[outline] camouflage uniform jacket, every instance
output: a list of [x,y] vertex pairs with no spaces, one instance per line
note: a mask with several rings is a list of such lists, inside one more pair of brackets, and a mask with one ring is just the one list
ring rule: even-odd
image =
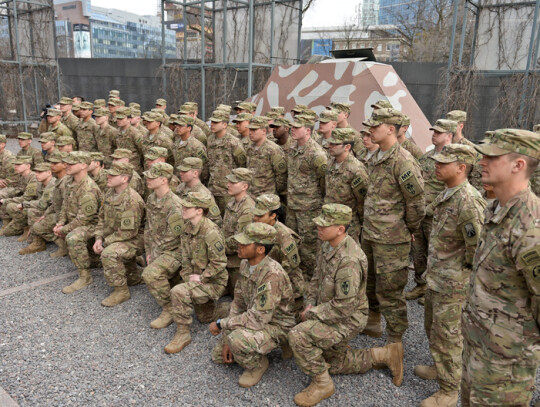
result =
[[483,156],[474,149],[475,144],[464,137],[457,143],[462,144],[470,146],[476,153],[476,162],[471,172],[468,176],[470,184],[480,191],[483,191],[483,184],[481,178],[481,168],[478,163]]
[[208,187],[215,196],[227,196],[227,181],[226,176],[230,174],[232,169],[245,166],[246,162],[246,158],[245,151],[240,140],[227,132],[222,138],[218,138],[213,134],[209,135],[207,151],[209,166],[209,180]]
[[13,181],[16,174],[14,170],[14,167],[12,162],[15,158],[14,154],[10,150],[5,149],[0,155],[0,179],[8,181],[8,184]]
[[212,194],[209,189],[200,182],[191,188],[184,183],[179,184],[176,190],[176,194],[181,198],[185,198],[189,192],[202,192],[208,194],[212,199],[212,205],[209,209],[207,217],[218,226],[221,227],[222,225],[222,220],[220,210],[216,203],[214,198]]
[[209,138],[212,133],[208,125],[198,117],[195,117],[194,119],[196,127],[197,126],[203,131],[207,138]]
[[288,276],[279,263],[267,256],[260,263],[256,265],[254,271],[250,274],[250,266],[247,260],[243,260],[240,266],[240,277],[235,287],[234,297],[228,317],[221,320],[221,327],[228,330],[243,329],[259,331],[270,325],[277,326],[286,331],[290,330],[295,324],[295,320],[292,308],[294,301],[293,290]]
[[253,219],[253,215],[252,211],[255,206],[254,200],[248,194],[238,203],[234,198],[230,200],[226,207],[223,219],[223,233],[225,240],[226,253],[228,258],[227,267],[239,267],[241,261],[237,254],[237,250],[238,246],[237,242],[233,237],[234,235],[242,232],[247,225],[251,223]]
[[31,168],[34,168],[37,164],[45,162],[44,161],[44,157],[41,151],[37,149],[32,146],[30,146],[25,150],[19,150],[17,154],[17,157],[25,156],[29,156],[33,158],[32,159]]
[[434,148],[423,155],[418,161],[421,168],[424,182],[424,192],[425,202],[426,206],[432,203],[435,199],[445,188],[444,182],[440,181],[436,178],[435,170],[436,170],[435,166],[436,162],[431,157],[437,153]]
[[114,150],[113,144],[116,139],[118,135],[118,130],[108,124],[107,126],[98,130],[96,140],[97,150],[103,154],[105,158],[106,167],[109,167],[112,161],[111,154],[113,154]]
[[204,131],[198,126],[197,125],[193,125],[191,133],[191,135],[197,139],[199,141],[205,146],[207,145],[207,142],[208,138]]
[[539,360],[540,315],[540,200],[528,188],[513,196],[496,214],[497,200],[485,210],[485,219],[474,259],[469,301],[464,313],[464,327],[469,333],[469,339],[505,359],[516,360],[528,360],[537,365]]
[[[530,185],[531,189],[536,195],[536,196],[540,197],[540,166],[536,168],[530,179]],[[2,178],[1,175],[0,178]]]
[[51,205],[53,194],[56,187],[57,182],[56,178],[52,177],[46,186],[42,186],[39,190],[39,198],[31,201],[25,201],[23,204],[25,208],[29,208],[38,209],[44,211]]
[[484,217],[483,213],[486,203],[478,191],[465,180],[463,183],[451,190],[444,190],[431,205],[427,207],[426,212],[433,212],[433,224],[431,236],[429,240],[428,265],[426,276],[428,288],[433,291],[441,293],[465,293],[468,288],[473,259]]
[[334,157],[331,157],[328,162],[328,169],[326,175],[326,195],[324,201],[325,204],[332,203],[337,203],[349,206],[353,211],[353,217],[357,215],[360,226],[362,224],[364,207],[364,201],[368,186],[368,175],[365,167],[353,154],[349,153],[346,159],[341,163],[337,163]]
[[377,150],[370,154],[370,151],[366,149],[364,149],[364,151],[360,154],[355,157],[359,160],[359,161],[365,165],[367,171],[369,171],[369,167],[368,165],[369,161],[373,156],[373,155],[377,153]]
[[347,235],[344,240],[335,247],[331,247],[328,242],[323,242],[317,256],[317,267],[309,284],[305,303],[314,306],[306,314],[307,320],[317,320],[327,324],[359,322],[368,311],[368,303],[366,293],[367,271],[367,258],[354,239]]
[[311,210],[321,208],[323,203],[323,199],[325,194],[325,178],[327,167],[327,159],[326,154],[320,145],[310,138],[303,146],[294,145],[291,149],[288,156],[288,188],[287,192],[288,198],[288,207],[294,210]]
[[[66,133],[61,134],[57,133],[57,136],[61,136],[68,135],[77,138],[78,134],[77,133],[77,129],[80,122],[80,119],[71,112],[66,116],[62,116],[60,123],[66,127],[70,130],[70,134],[64,134]],[[48,130],[51,131],[55,131],[53,130]]]
[[121,148],[130,150],[132,153],[130,160],[130,162],[133,166],[136,172],[140,172],[142,169],[142,161],[144,153],[143,146],[143,137],[136,129],[129,125],[126,130],[118,129],[118,133],[114,141],[114,145],[115,149]]
[[105,193],[108,188],[107,187],[107,176],[106,172],[102,169],[101,168],[99,172],[96,177],[89,172],[88,174],[92,179],[98,186],[103,193]]
[[344,128],[349,128],[355,130],[354,145],[352,149],[353,153],[357,158],[361,156],[364,152],[366,149],[362,141],[362,137],[360,133],[349,124]]
[[185,234],[182,240],[182,267],[180,274],[184,281],[189,281],[190,274],[196,274],[201,276],[201,283],[205,284],[208,283],[222,286],[226,286],[228,278],[226,267],[227,260],[225,252],[225,242],[222,234],[219,228],[211,221],[204,216],[195,227],[189,221],[185,228]]
[[252,142],[246,151],[247,159],[247,168],[253,170],[253,179],[250,188],[250,194],[256,197],[262,194],[279,194],[286,190],[287,186],[287,165],[284,153],[276,144],[266,139],[262,146],[256,147]]
[[96,123],[94,119],[90,118],[87,122],[82,121],[80,122],[77,129],[77,140],[78,150],[81,151],[93,152],[98,151],[97,143],[97,139],[100,128]]
[[45,210],[44,215],[46,216],[54,214],[57,215],[59,214],[62,208],[63,203],[65,194],[66,186],[72,182],[72,177],[67,175],[66,175],[60,179],[57,179],[53,193],[52,192],[51,202],[47,209]]
[[177,176],[179,176],[179,170],[176,168],[181,165],[182,161],[186,158],[191,157],[200,158],[203,162],[203,167],[200,178],[207,181],[209,172],[207,150],[205,146],[198,140],[191,135],[185,142],[179,137],[176,138],[172,146],[172,152],[174,159],[174,170]]
[[290,135],[285,143],[286,144],[280,145],[276,143],[283,151],[285,155],[285,159],[288,159],[289,154],[292,147],[296,144],[295,142]]
[[379,161],[377,157],[378,150],[370,160],[368,165],[369,181],[367,194],[364,203],[364,209],[363,238],[380,243],[390,244],[410,242],[412,233],[416,231],[420,225],[425,213],[424,192],[424,186],[419,165],[409,152],[404,149],[396,142],[383,156]]
[[147,189],[145,181],[142,178],[136,171],[133,171],[131,179],[129,183],[129,187],[135,190],[141,197],[145,198],[147,195]]
[[109,118],[109,125],[117,129],[118,129],[117,120],[116,116],[111,115]]
[[[60,122],[56,124],[58,125],[52,126],[48,125],[47,131],[55,133],[57,139],[62,136],[68,136],[73,137],[76,141],[76,131],[75,133],[76,127],[72,129],[68,127],[64,124]],[[78,126],[79,120],[73,115],[72,115],[77,121],[76,125]]]
[[95,182],[88,176],[87,176],[77,183],[72,181],[66,185],[63,204],[60,212],[58,216],[58,224],[63,225],[62,234],[66,235],[75,229],[82,226],[92,226],[96,224],[98,219],[98,214],[102,197],[101,191]]
[[139,122],[136,126],[133,126],[141,135],[145,137],[147,136],[149,132],[147,128]]
[[154,192],[147,198],[146,209],[146,223],[144,229],[144,236],[145,252],[154,259],[165,253],[179,260],[181,259],[181,239],[184,228],[184,221],[182,217],[182,207],[180,198],[170,191],[159,200]]
[[26,176],[20,176],[21,185],[21,193],[16,196],[9,198],[5,199],[4,203],[4,207],[6,207],[8,203],[15,203],[19,204],[23,202],[35,200],[39,198],[41,190],[43,189],[42,184],[37,181],[36,178],[35,173],[31,172]]
[[300,265],[301,260],[298,250],[298,246],[301,240],[299,235],[282,223],[276,220],[274,227],[277,230],[276,243],[268,255],[268,256],[276,261],[281,265],[288,275],[292,285],[295,299],[303,296],[305,291],[305,283]]
[[118,195],[112,187],[104,195],[103,202],[101,205],[98,217],[98,222],[94,234],[95,238],[103,240],[103,246],[105,247],[118,242],[129,242],[134,240],[143,234],[145,211],[145,205],[143,200],[138,193],[128,187]]
[[414,142],[411,138],[406,138],[401,145],[401,147],[405,149],[417,160],[419,160],[421,156],[422,157],[423,153],[421,149]]
[[153,147],[161,147],[167,149],[168,153],[167,162],[174,165],[174,160],[172,151],[173,143],[171,138],[161,129],[154,135],[149,134],[142,139],[143,155],[148,153],[149,149]]

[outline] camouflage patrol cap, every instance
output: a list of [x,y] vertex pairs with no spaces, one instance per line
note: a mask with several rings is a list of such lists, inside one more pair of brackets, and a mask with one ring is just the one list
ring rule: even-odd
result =
[[446,119],[451,120],[458,122],[466,122],[467,118],[467,113],[464,111],[458,110],[454,110],[447,113]]
[[249,102],[241,102],[234,108],[237,110],[246,110],[251,111],[251,106]]
[[474,146],[477,151],[486,156],[498,156],[510,153],[516,153],[528,156],[536,159],[540,159],[540,134],[526,130],[514,129],[498,129],[488,138],[482,143]]
[[167,101],[166,100],[162,98],[159,98],[157,99],[155,104],[161,106],[165,106],[167,105]]
[[265,245],[275,244],[276,242],[277,231],[274,227],[265,223],[258,222],[254,222],[246,226],[243,232],[233,236],[238,243],[242,245],[248,245],[254,243]]
[[476,162],[477,153],[472,147],[464,144],[449,144],[444,146],[441,152],[429,157],[439,163],[443,163],[462,162],[462,163],[474,165]]
[[146,154],[144,155],[145,159],[151,160],[155,160],[159,158],[167,158],[168,156],[168,150],[165,148],[157,146],[155,146],[150,148]]
[[120,91],[118,90],[110,90],[109,92],[109,96],[119,97],[120,93]]
[[148,178],[153,179],[161,177],[164,177],[171,180],[173,173],[173,167],[167,163],[160,162],[154,164],[151,168],[143,172],[143,175]]
[[281,204],[279,196],[272,194],[264,194],[257,197],[255,202],[255,206],[253,210],[253,214],[257,216],[262,216],[269,212],[277,209],[281,207]]
[[310,109],[305,109],[301,114],[309,117],[315,121],[318,120],[318,116],[316,112],[314,110]]
[[132,164],[128,163],[124,163],[114,162],[109,170],[106,170],[107,175],[115,176],[122,175],[132,175],[133,173],[134,168]]
[[180,108],[178,112],[180,114],[184,114],[196,112],[198,108],[197,107],[197,106],[192,103],[184,103]]
[[442,119],[436,120],[436,124],[431,127],[430,126],[430,130],[434,130],[441,133],[455,133],[455,132],[457,128],[457,122],[452,120]]
[[130,108],[130,115],[128,116],[132,117],[130,118],[137,117],[141,116],[141,111],[135,108]]
[[343,112],[350,113],[351,111],[350,104],[346,103],[334,102],[332,102],[329,108],[334,110],[338,112]]
[[0,143],[6,143],[7,141],[7,136],[4,134],[0,134]]
[[48,162],[43,162],[38,164],[34,167],[34,171],[37,172],[43,172],[50,171],[51,169],[51,164]]
[[186,195],[184,199],[181,199],[182,206],[187,207],[193,207],[198,208],[209,209],[213,204],[213,200],[211,195],[206,192],[201,191],[197,192],[190,192]]
[[103,161],[104,159],[104,155],[100,152],[90,152],[90,156],[92,161]]
[[41,143],[45,143],[51,141],[55,141],[56,139],[56,134],[53,132],[43,132],[45,133],[41,133],[40,136],[39,142]]
[[215,110],[209,120],[213,122],[229,122],[230,116],[229,114],[223,111]]
[[248,113],[239,113],[233,120],[233,122],[238,122],[247,121],[251,120],[254,116],[252,114]]
[[60,136],[56,141],[56,145],[59,146],[71,145],[75,145],[75,140],[70,136]]
[[291,124],[292,127],[300,128],[301,127],[313,127],[315,123],[312,117],[306,116],[302,114],[294,116],[294,120]]
[[381,99],[382,100],[379,100],[370,106],[374,109],[392,109],[393,107],[391,103],[389,101]]
[[534,124],[533,130],[534,132],[539,133],[540,133],[540,124],[536,124],[535,126]]
[[219,104],[216,108],[215,110],[221,110],[226,111],[230,113],[232,110],[232,106],[224,104]]
[[30,164],[32,164],[32,157],[28,156],[18,156],[11,162],[15,165]]
[[59,109],[49,108],[48,107],[46,116],[61,116],[62,114],[62,113]]
[[72,111],[79,111],[81,107],[80,108],[80,104],[76,103],[75,102],[72,106]]
[[68,154],[63,160],[63,162],[64,162],[71,165],[80,164],[85,164],[89,165],[90,164],[92,160],[90,154],[90,153],[83,151],[73,151]]
[[141,107],[139,103],[134,102],[130,102],[128,106],[129,108],[136,109],[140,110]]
[[360,130],[360,133],[363,135],[367,135],[369,136],[371,134],[369,130],[370,127],[365,127],[364,129]]
[[72,105],[73,103],[73,99],[68,97],[61,97],[60,102],[59,100],[58,104],[65,105]]
[[355,139],[356,133],[354,129],[350,128],[337,128],[332,131],[331,136],[328,140],[328,143],[333,144],[340,144],[353,142]]
[[336,121],[337,123],[338,117],[338,112],[334,110],[326,110],[322,111],[319,117],[319,122],[323,123],[327,123],[332,121]]
[[125,106],[125,102],[122,101],[122,100],[114,98],[109,98],[107,103],[108,105],[119,106]]
[[300,104],[296,104],[291,111],[298,113],[300,113],[304,111],[304,110],[308,108],[308,106],[306,105]]
[[132,154],[131,150],[127,149],[119,148],[120,149],[116,149],[111,156],[113,158],[118,158],[116,159],[123,158],[131,158]]
[[404,114],[402,114],[402,119],[401,126],[409,126],[410,124],[410,117],[408,115]]
[[283,115],[285,112],[285,108],[281,106],[273,106],[272,108],[271,106],[271,111],[275,112],[281,115]]
[[56,150],[53,153],[49,154],[48,153],[46,157],[47,161],[48,161],[52,163],[58,163],[63,162],[63,160],[68,154],[67,152],[63,152]]
[[194,157],[187,157],[182,160],[181,166],[180,164],[177,168],[179,171],[186,172],[194,169],[197,170],[202,170],[203,166],[203,162],[200,158]]
[[264,116],[270,119],[270,120],[274,120],[280,117],[280,114],[277,112],[272,111],[268,111]]
[[110,116],[110,112],[109,110],[102,107],[100,107],[94,111],[94,116],[98,117],[107,116],[107,117]]
[[80,109],[91,110],[95,109],[94,108],[94,104],[90,102],[85,101],[80,104]]
[[26,140],[31,140],[33,137],[32,133],[26,132],[22,132],[18,133],[17,139]]
[[226,179],[232,183],[245,182],[249,184],[251,183],[253,175],[253,171],[249,169],[245,168],[236,168],[231,171],[231,174],[227,175]]
[[269,122],[268,118],[267,118],[263,116],[256,116],[251,118],[249,124],[248,128],[251,129],[259,129],[264,128],[264,129],[268,128],[268,122]]
[[146,111],[142,116],[142,118],[144,121],[153,122],[157,121],[161,123],[163,122],[163,116],[160,114],[156,112],[150,111]]
[[105,105],[107,104],[105,99],[95,99],[93,103],[95,108],[107,106]]
[[290,128],[291,127],[291,123],[288,119],[284,118],[277,118],[279,119],[275,119],[269,126],[275,128],[283,126]]
[[120,108],[116,110],[116,118],[119,119],[123,119],[129,117],[131,113],[131,109],[130,109],[127,107],[120,107]]
[[186,115],[181,114],[176,117],[176,119],[171,123],[173,123],[180,126],[193,126],[195,123],[195,121],[193,117]]
[[402,113],[397,110],[389,108],[381,108],[373,111],[371,117],[367,120],[363,122],[363,125],[371,127],[376,127],[382,124],[393,124],[400,125],[402,118]]
[[313,219],[313,222],[318,226],[322,227],[326,227],[334,225],[347,225],[351,223],[352,217],[352,212],[351,208],[345,205],[339,204],[327,204],[322,207],[322,211],[321,215]]
[[187,102],[185,102],[184,105],[191,106],[193,108],[198,109],[198,104],[197,102],[189,101]]

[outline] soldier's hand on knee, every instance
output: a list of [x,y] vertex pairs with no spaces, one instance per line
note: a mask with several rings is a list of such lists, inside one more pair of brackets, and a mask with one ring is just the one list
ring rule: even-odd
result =
[[307,307],[305,307],[304,311],[301,312],[300,315],[301,320],[305,322],[307,318],[306,317],[306,313],[313,307],[310,303]]
[[8,185],[7,184],[6,180],[2,179],[0,181],[0,188],[4,188]]
[[209,329],[212,335],[215,336],[219,334],[221,330],[220,329],[215,321],[209,325]]
[[100,254],[102,253],[104,249],[102,244],[102,240],[96,240],[93,246],[93,249],[95,253],[99,255]]
[[223,345],[222,354],[223,362],[227,364],[233,363],[234,362],[233,355],[229,346],[230,345],[225,344]]
[[200,275],[195,274],[191,274],[189,277],[189,281],[192,282],[201,282],[201,278]]
[[146,262],[148,266],[151,262],[151,256],[152,255],[148,254],[146,256]]

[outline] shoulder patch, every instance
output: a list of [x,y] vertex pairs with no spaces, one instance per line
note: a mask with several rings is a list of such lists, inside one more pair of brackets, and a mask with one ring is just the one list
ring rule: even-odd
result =
[[291,242],[285,249],[285,250],[287,254],[291,252],[295,247],[295,246],[294,242]]
[[169,227],[171,231],[175,236],[179,236],[182,234],[184,227],[184,221],[182,217],[179,213],[174,213],[168,218]]
[[268,284],[264,283],[258,287],[257,290],[257,294],[259,294],[263,292],[268,290],[267,285]]
[[410,170],[407,171],[400,175],[400,179],[402,183],[403,183],[413,176],[413,172]]
[[218,252],[222,252],[224,250],[224,246],[222,242],[220,241],[216,241],[213,246],[215,247],[215,248]]
[[531,266],[540,265],[540,246],[538,246],[525,252],[521,254],[521,258],[523,262],[526,266]]
[[121,220],[121,224],[120,228],[123,230],[133,230],[135,225],[135,214],[131,211],[127,211],[123,213]]
[[471,238],[476,236],[476,231],[474,226],[473,223],[468,223],[464,225],[465,231],[468,237]]
[[212,205],[209,210],[209,213],[214,216],[218,216],[220,215],[220,211],[218,206],[216,205]]

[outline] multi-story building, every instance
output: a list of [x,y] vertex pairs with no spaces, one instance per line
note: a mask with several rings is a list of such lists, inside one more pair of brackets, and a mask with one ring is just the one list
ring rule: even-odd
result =
[[[421,0],[371,0],[372,1],[379,1],[378,17],[379,19],[378,24],[383,25],[393,25],[400,26],[412,24],[420,9],[418,8],[429,7],[429,3]],[[370,0],[364,0],[369,2]]]
[[358,23],[359,27],[366,28],[370,26],[379,24],[379,4],[380,0],[362,0],[362,2],[357,5],[356,10],[358,17]]

